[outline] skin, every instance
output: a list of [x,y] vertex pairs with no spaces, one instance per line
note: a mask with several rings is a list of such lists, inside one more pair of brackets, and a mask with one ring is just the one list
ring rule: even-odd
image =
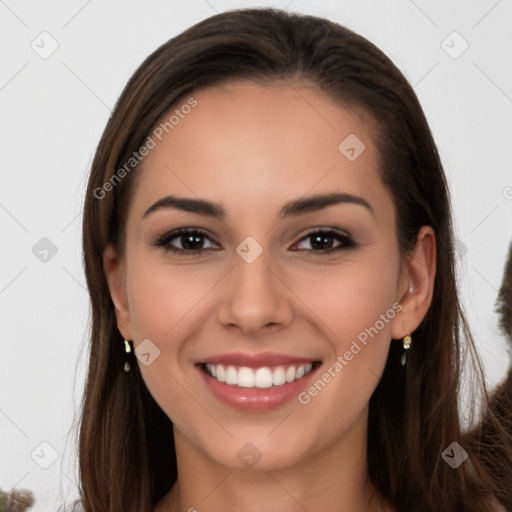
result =
[[[395,207],[377,171],[377,153],[362,117],[341,107],[322,92],[303,82],[276,82],[266,87],[246,82],[232,82],[194,92],[198,104],[146,157],[138,174],[127,218],[125,247],[121,254],[109,245],[104,255],[104,266],[122,335],[137,345],[149,338],[162,352],[148,367],[138,362],[147,388],[174,424],[179,480],[154,510],[240,511],[370,511],[393,510],[379,499],[367,477],[366,452],[368,402],[382,374],[391,342],[415,331],[431,304],[435,262],[435,240],[431,227],[421,228],[415,249],[405,257],[400,256],[395,233]],[[350,348],[357,335],[374,324],[396,302],[403,307],[307,406],[293,400],[273,411],[239,411],[221,403],[208,391],[194,364],[201,358],[238,350],[248,352],[276,351],[322,361],[319,376]],[[359,204],[344,203],[279,220],[278,212],[286,201],[336,190],[366,199],[374,213]],[[162,234],[183,227],[198,227],[208,232],[201,245],[207,249],[199,255],[176,255],[152,244]],[[228,214],[221,220],[166,207],[143,217],[145,211],[157,201],[170,194],[182,197],[206,199],[221,204]],[[307,233],[313,228],[335,228],[349,232],[357,245],[325,256],[321,251],[341,244],[337,238],[315,250]],[[236,253],[236,247],[249,235],[261,245],[263,253],[250,265]],[[350,134],[355,134],[367,147],[355,161],[349,161],[337,147]],[[242,464],[236,454],[248,441],[256,446],[262,457],[251,469]],[[182,249],[183,238],[175,237],[171,245]]]

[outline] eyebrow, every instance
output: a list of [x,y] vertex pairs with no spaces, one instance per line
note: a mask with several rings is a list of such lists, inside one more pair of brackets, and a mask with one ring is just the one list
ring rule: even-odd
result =
[[[318,211],[330,206],[340,204],[353,204],[363,206],[375,217],[375,213],[371,205],[364,198],[350,194],[337,192],[337,193],[319,194],[302,198],[286,203],[281,209],[278,217],[283,218]],[[221,219],[226,218],[226,212],[220,204],[200,199],[188,198],[182,198],[170,195],[160,199],[147,209],[142,218],[144,218],[159,210],[170,208]]]

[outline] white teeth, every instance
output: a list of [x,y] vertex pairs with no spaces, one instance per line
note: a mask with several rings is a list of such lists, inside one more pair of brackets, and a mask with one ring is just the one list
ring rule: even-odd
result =
[[210,374],[214,377],[216,377],[216,366],[208,363],[207,362],[206,366]]
[[272,384],[277,386],[279,385],[283,385],[286,381],[286,375],[284,370],[283,367],[279,367],[274,370],[274,371],[272,375]]
[[214,365],[210,364],[206,364],[207,372],[213,377],[220,382],[224,382],[229,385],[237,385],[241,387],[251,388],[255,387],[260,388],[269,388],[273,386],[278,386],[298,380],[311,372],[313,365],[311,362],[300,366],[290,366],[286,369],[282,366],[276,367],[272,370],[268,367],[262,367],[255,370],[248,367],[241,367],[237,370],[234,366],[225,366],[221,364]]
[[238,384],[238,373],[234,367],[229,365],[226,371],[226,377],[225,382],[230,385],[234,385]]
[[226,378],[225,377],[225,370],[223,366],[221,365],[217,365],[216,368],[216,379],[221,382],[225,382]]
[[254,374],[253,370],[247,367],[241,367],[238,372],[238,385],[242,387],[254,387]]
[[269,368],[264,367],[257,370],[255,374],[254,381],[254,385],[259,388],[268,388],[272,386],[272,373]]

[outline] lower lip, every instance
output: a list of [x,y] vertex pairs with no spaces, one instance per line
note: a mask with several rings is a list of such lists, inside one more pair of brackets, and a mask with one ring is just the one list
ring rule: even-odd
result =
[[306,387],[318,368],[316,362],[310,373],[298,380],[278,386],[273,386],[269,388],[247,388],[229,385],[221,382],[211,376],[199,364],[197,367],[209,389],[216,398],[223,403],[232,407],[243,410],[260,411],[274,409],[280,407],[298,396],[301,391]]

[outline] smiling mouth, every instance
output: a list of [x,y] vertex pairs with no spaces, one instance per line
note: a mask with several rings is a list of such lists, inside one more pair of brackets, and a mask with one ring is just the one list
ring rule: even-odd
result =
[[252,368],[245,366],[240,366],[206,363],[201,365],[202,369],[211,377],[219,382],[232,386],[240,388],[254,388],[267,389],[273,387],[277,387],[300,380],[312,372],[322,362],[318,361],[312,361],[307,363],[270,366],[264,366],[257,368]]

